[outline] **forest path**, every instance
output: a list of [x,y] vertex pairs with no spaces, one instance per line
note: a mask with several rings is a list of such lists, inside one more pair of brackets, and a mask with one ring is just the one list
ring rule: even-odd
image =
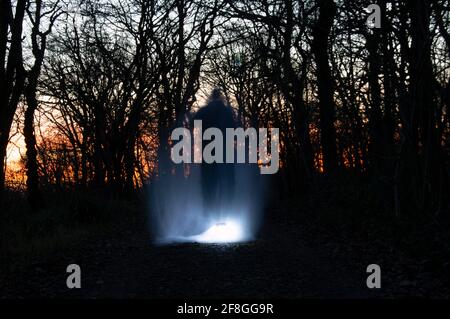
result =
[[[40,261],[27,268],[10,275],[0,294],[2,297],[121,298],[136,297],[140,298],[159,297],[239,297],[262,298],[266,297],[313,298],[364,298],[381,296],[384,292],[371,290],[366,287],[366,267],[349,261],[346,256],[308,238],[306,230],[294,225],[279,223],[263,233],[260,238],[252,242],[220,245],[187,243],[162,246],[155,246],[150,243],[148,233],[144,227],[115,234],[113,238],[104,238],[100,240],[86,240],[82,246],[59,252],[44,261]],[[72,263],[80,265],[82,288],[69,290],[66,286],[66,266]]]

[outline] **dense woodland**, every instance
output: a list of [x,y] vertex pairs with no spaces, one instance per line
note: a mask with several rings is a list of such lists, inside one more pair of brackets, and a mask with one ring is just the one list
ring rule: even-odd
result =
[[[0,192],[5,193],[23,179],[30,206],[37,210],[45,206],[47,190],[106,189],[115,194],[133,194],[164,174],[177,174],[171,167],[169,137],[173,128],[187,124],[193,113],[202,105],[213,87],[220,87],[244,127],[276,127],[280,129],[280,172],[271,178],[284,197],[310,193],[320,188],[323,180],[338,185],[348,182],[343,176],[356,176],[358,181],[379,190],[391,216],[437,216],[447,205],[450,138],[450,3],[445,0],[386,1],[382,0],[243,0],[131,0],[127,1],[85,0],[1,0],[0,41]],[[11,175],[6,153],[12,136],[23,135],[21,169]],[[370,14],[366,9],[371,3],[381,7],[381,28],[370,27],[366,22]]]

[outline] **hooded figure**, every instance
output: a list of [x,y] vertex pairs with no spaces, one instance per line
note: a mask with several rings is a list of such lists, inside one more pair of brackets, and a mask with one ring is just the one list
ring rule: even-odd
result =
[[[226,148],[226,144],[224,139],[223,148],[223,163],[206,163],[203,161],[200,167],[203,204],[203,210],[206,218],[213,222],[221,222],[224,217],[228,214],[227,210],[231,209],[231,206],[234,195],[235,181],[235,171],[233,163],[226,163],[225,152]],[[198,110],[193,120],[202,120],[202,135],[209,128],[216,128],[220,130],[223,137],[226,137],[226,128],[236,128],[236,123],[234,113],[231,107],[226,104],[222,95],[219,89],[214,89],[207,105]],[[208,143],[203,142],[203,150]]]

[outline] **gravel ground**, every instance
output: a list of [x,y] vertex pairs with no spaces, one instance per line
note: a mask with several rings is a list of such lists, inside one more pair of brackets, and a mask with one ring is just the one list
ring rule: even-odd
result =
[[[372,256],[377,256],[377,252],[371,252],[369,245],[366,252],[356,254],[352,247],[334,243],[329,237],[315,234],[304,226],[279,222],[265,228],[260,237],[252,242],[232,244],[175,244],[163,246],[152,245],[146,228],[138,224],[100,238],[90,238],[63,251],[56,251],[49,256],[36,258],[29,264],[1,274],[0,297],[5,298],[185,298],[340,298],[449,297],[448,282],[427,273],[421,272],[419,267],[411,266],[412,261],[405,260],[388,252],[381,252],[383,257],[374,261]],[[366,287],[366,265],[382,260],[382,289],[371,290]],[[66,284],[66,266],[72,262],[81,266],[82,289],[67,289]]]

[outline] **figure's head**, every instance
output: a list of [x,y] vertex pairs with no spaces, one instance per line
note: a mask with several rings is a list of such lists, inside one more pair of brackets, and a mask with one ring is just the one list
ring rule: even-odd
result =
[[210,100],[212,101],[216,100],[220,100],[223,99],[222,93],[220,89],[218,88],[214,88],[211,93]]
[[214,105],[215,107],[219,106],[223,106],[222,107],[227,105],[226,99],[223,94],[221,89],[219,88],[215,88],[212,90],[207,102],[207,105],[212,106]]

